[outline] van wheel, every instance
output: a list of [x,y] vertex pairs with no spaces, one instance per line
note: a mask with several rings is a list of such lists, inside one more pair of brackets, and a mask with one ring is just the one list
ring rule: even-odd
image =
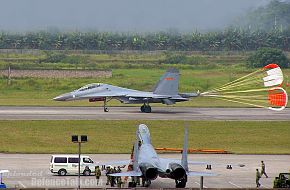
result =
[[91,170],[84,170],[83,173],[83,175],[88,176],[90,176],[91,172]]
[[67,173],[68,172],[64,169],[60,169],[58,172],[58,175],[63,176],[65,176]]

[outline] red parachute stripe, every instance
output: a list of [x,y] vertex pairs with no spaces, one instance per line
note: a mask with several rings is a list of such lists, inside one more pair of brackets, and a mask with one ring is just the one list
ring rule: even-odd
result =
[[269,64],[265,66],[264,65],[264,69],[271,69],[279,67],[277,64],[273,63],[272,63],[270,64]]
[[269,92],[268,98],[269,100],[269,104],[276,106],[286,106],[286,101],[287,97],[286,97],[287,95],[283,92],[274,93],[270,91]]

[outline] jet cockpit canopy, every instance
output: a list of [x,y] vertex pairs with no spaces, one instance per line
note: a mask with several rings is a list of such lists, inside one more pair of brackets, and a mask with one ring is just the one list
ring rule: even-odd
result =
[[93,84],[89,84],[82,87],[77,90],[78,91],[84,91],[96,88],[101,86],[103,84],[99,83],[91,83]]

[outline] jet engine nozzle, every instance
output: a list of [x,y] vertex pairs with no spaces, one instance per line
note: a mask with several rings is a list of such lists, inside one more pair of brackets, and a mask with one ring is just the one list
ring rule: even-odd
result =
[[139,166],[142,173],[146,179],[152,180],[156,179],[158,175],[158,171],[156,167],[155,168],[152,164],[146,163],[141,163]]
[[183,178],[186,174],[186,172],[184,168],[179,164],[175,163],[171,163],[170,162],[169,167],[166,171],[167,173],[171,173],[170,174],[173,179],[179,179]]

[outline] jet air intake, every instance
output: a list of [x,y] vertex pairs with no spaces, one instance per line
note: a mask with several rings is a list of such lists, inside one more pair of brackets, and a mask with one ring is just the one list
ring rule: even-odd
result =
[[166,171],[166,173],[169,173],[171,177],[171,178],[175,179],[179,179],[183,178],[186,174],[185,170],[184,169],[180,164],[175,163],[171,163],[170,162],[169,167]]
[[158,171],[157,168],[155,168],[152,164],[146,163],[141,163],[139,166],[141,171],[143,175],[146,179],[152,180],[156,179],[158,175]]

